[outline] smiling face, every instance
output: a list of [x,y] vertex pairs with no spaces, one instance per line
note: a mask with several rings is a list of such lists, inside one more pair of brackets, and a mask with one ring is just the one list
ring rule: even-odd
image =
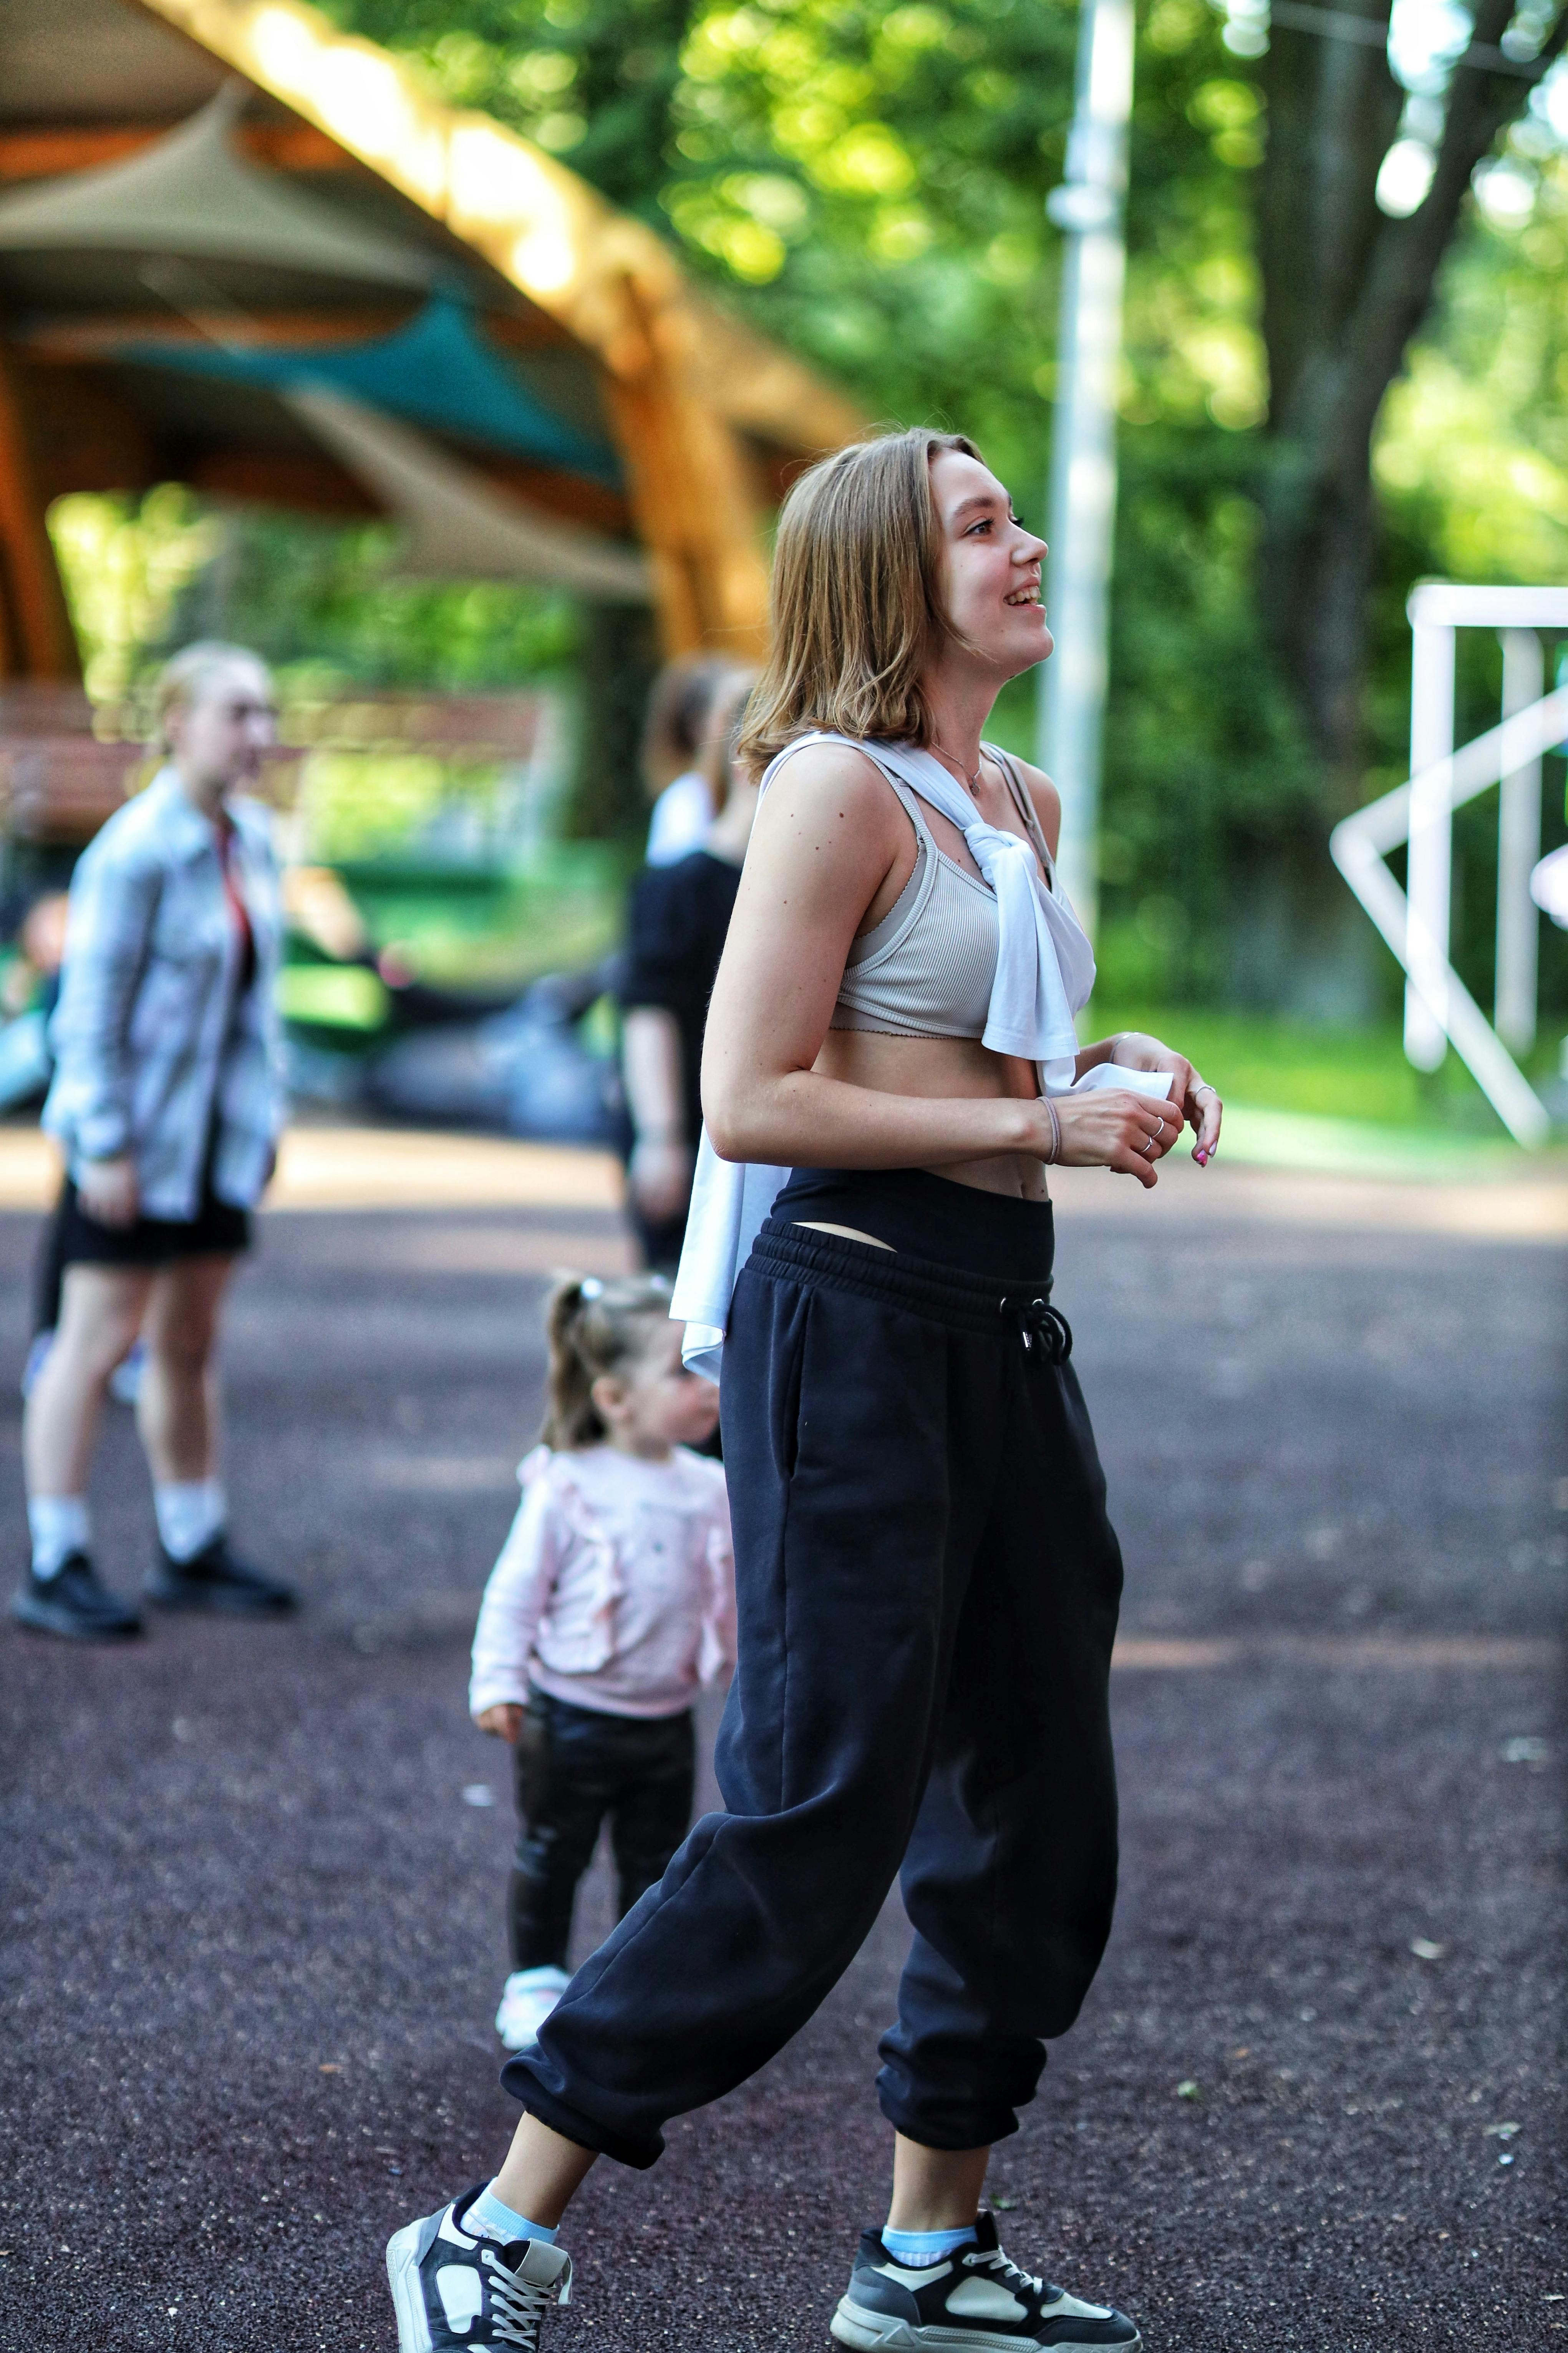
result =
[[933,456],[929,472],[941,537],[940,583],[942,605],[954,637],[1003,679],[1014,677],[1047,658],[1054,649],[1043,606],[1042,568],[1047,545],[1018,522],[1006,490],[980,460],[957,450],[942,449]]

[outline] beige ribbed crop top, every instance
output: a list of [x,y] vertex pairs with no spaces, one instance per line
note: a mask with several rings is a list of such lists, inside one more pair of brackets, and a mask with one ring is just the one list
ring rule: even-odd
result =
[[[998,954],[998,913],[991,887],[940,850],[930,830],[917,793],[883,771],[916,830],[917,854],[911,877],[889,913],[852,945],[831,1021],[831,1029],[915,1037],[981,1038],[986,1027]],[[1052,863],[1032,805],[1008,755],[984,744],[1008,780],[1026,830],[1054,888]]]

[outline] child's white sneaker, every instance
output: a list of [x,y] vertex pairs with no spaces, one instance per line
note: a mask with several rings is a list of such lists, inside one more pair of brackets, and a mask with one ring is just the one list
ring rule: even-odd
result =
[[571,1981],[565,1970],[548,1966],[513,1972],[507,1979],[495,2020],[496,2031],[508,2051],[519,2051],[531,2046],[536,2041],[541,2028]]

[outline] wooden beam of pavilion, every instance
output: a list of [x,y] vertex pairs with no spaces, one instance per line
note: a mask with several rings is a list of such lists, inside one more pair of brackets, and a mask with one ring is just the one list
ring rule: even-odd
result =
[[713,643],[755,650],[765,629],[766,576],[753,478],[737,435],[753,433],[800,452],[839,447],[864,429],[860,417],[810,370],[726,319],[692,291],[673,254],[651,230],[610,206],[567,167],[489,118],[438,101],[404,62],[368,41],[347,36],[303,0],[140,0],[147,7],[317,127],[455,234],[595,354],[605,368],[641,535],[655,566],[662,634],[669,653]]
[[[123,161],[181,128],[176,121],[160,124],[90,125],[0,131],[0,181],[42,179]],[[311,124],[295,122],[245,125],[237,133],[237,143],[253,161],[281,170],[315,173],[352,170],[354,163],[340,145]]]
[[40,491],[26,400],[4,345],[0,343],[0,678],[15,675],[47,681],[79,681],[79,656],[47,526],[45,501]]

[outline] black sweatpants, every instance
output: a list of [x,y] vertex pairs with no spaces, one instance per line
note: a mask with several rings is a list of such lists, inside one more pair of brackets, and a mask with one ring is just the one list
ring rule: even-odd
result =
[[[1044,2041],[1071,2026],[1108,1939],[1116,1875],[1116,1801],[1108,1716],[1108,1674],[1122,1571],[1065,1325],[1048,1306],[1052,1227],[1048,1205],[1000,1199],[921,1172],[900,1171],[783,1195],[739,1280],[724,1352],[723,1431],[737,1563],[740,1654],[715,1756],[728,1813],[701,1819],[665,1873],[577,1975],[532,2049],[511,2059],[501,2079],[528,2109],[571,2139],[638,2167],[658,2158],[666,2119],[715,2099],[763,2066],[809,2018],[858,1950],[899,1870],[914,1937],[878,2082],[882,2112],[909,2138],[942,2149],[974,2148],[1010,2134],[1044,2067]],[[896,1253],[803,1229],[795,1218],[830,1218],[895,1242]]]
[[691,1712],[657,1718],[635,1718],[584,1708],[533,1689],[514,1752],[520,1835],[509,1890],[509,1930],[513,1969],[565,1966],[576,1888],[592,1857],[606,1815],[618,1882],[618,1916],[622,1916],[659,1880],[689,1828],[693,1795],[695,1746]]

